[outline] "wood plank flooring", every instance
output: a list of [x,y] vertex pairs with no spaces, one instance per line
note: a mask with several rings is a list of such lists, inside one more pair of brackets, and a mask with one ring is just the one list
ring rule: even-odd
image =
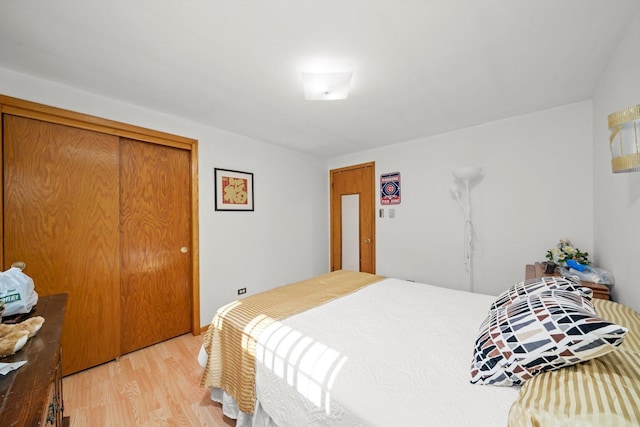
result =
[[196,359],[203,337],[188,334],[128,354],[117,360],[63,378],[64,404],[64,414],[70,416],[71,427],[101,426],[108,427],[118,427],[203,426],[226,427],[235,425],[235,421],[223,416],[220,405],[210,400],[208,389],[198,387],[202,370]]

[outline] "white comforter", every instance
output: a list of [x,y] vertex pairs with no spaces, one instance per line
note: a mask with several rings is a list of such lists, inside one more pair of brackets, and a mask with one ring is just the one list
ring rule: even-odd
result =
[[260,406],[280,426],[506,426],[509,408],[517,397],[519,389],[469,384],[470,367],[474,341],[494,297],[453,290],[395,279],[386,279],[347,296],[276,323],[260,336],[257,356],[256,391]]

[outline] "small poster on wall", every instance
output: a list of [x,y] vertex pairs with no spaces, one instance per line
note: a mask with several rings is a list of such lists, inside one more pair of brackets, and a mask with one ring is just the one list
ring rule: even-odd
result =
[[381,198],[380,205],[395,205],[400,204],[401,200],[400,187],[400,172],[393,172],[395,173],[381,174],[380,178]]

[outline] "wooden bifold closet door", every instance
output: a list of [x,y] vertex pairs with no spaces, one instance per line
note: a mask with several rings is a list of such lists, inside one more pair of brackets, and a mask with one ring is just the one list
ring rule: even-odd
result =
[[126,139],[93,131],[27,118],[3,114],[4,233],[4,269],[17,260],[27,262],[26,273],[33,278],[38,292],[43,295],[65,292],[69,294],[62,339],[64,375],[112,360],[124,353],[191,331],[191,316],[189,155],[184,150]]

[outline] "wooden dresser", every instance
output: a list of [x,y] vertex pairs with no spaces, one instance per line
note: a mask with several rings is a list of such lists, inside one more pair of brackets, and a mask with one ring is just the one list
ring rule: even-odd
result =
[[[606,285],[585,281],[581,281],[582,286],[592,289],[593,293],[593,297],[601,299],[610,300],[610,293],[609,289]],[[558,276],[557,273],[548,274],[544,273],[544,269],[540,262],[536,262],[535,264],[530,264],[526,266],[526,270],[525,279],[529,279],[537,277],[550,276]]]
[[29,316],[44,316],[45,322],[36,336],[32,337],[18,353],[0,360],[5,363],[27,360],[26,364],[4,376],[0,376],[0,424],[4,427],[69,426],[69,417],[63,417],[63,398],[61,364],[61,348],[60,344],[64,314],[67,298],[66,294],[40,297],[34,310]]

